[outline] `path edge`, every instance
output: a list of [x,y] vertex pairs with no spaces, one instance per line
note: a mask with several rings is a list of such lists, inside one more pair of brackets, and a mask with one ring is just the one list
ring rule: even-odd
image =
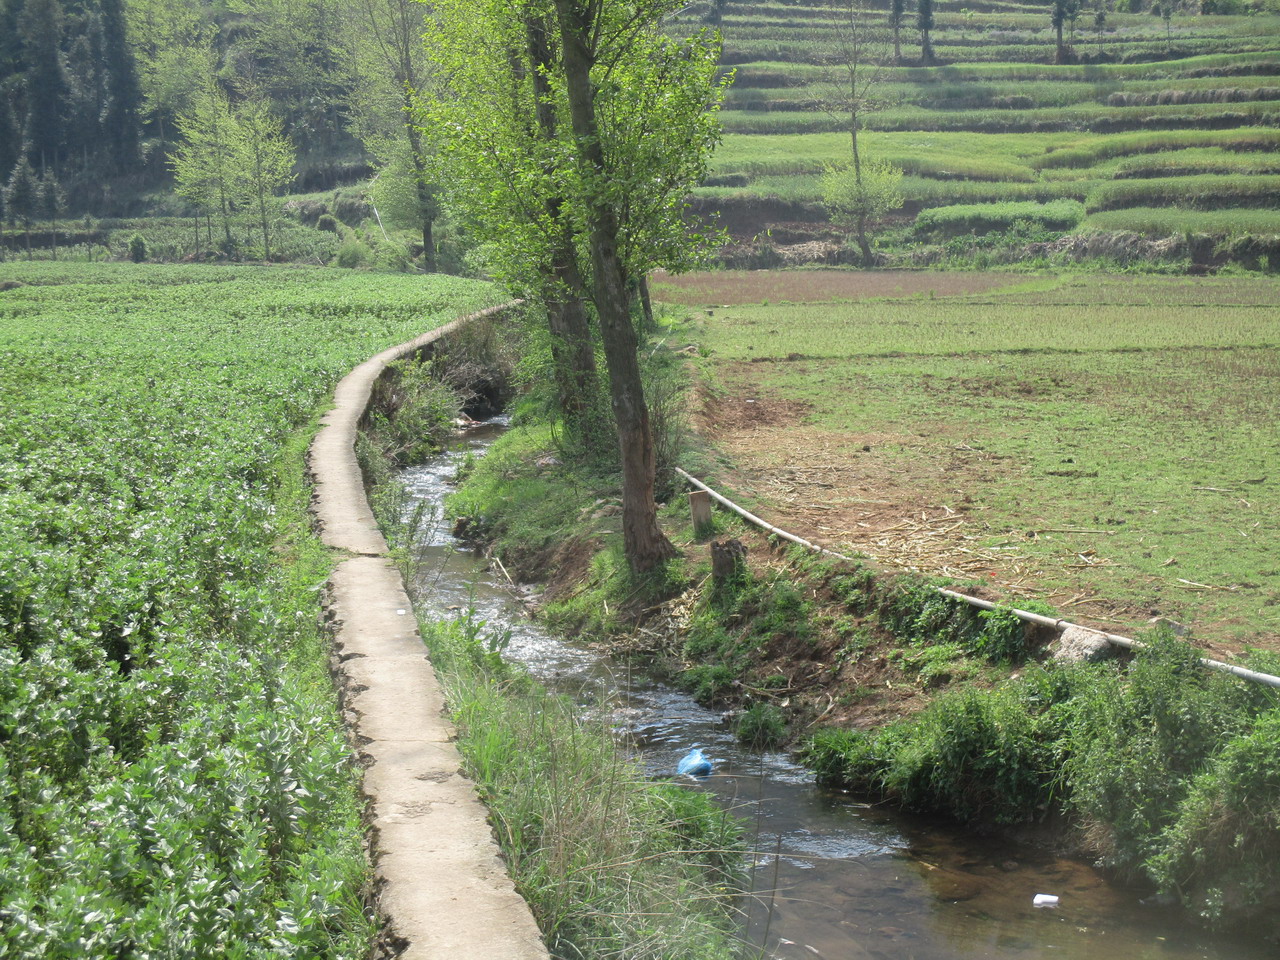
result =
[[527,902],[515,891],[474,784],[464,776],[441,689],[420,636],[405,585],[372,514],[355,454],[355,438],[375,385],[393,361],[421,352],[470,323],[501,316],[515,305],[505,304],[465,316],[380,353],[354,368],[336,387],[333,402],[308,450],[307,467],[313,485],[311,512],[322,542],[345,555],[335,566],[325,587],[324,612],[332,634],[331,662],[342,714],[361,768],[368,829],[367,846],[374,879],[373,899],[385,926],[374,956],[419,960],[544,960],[549,956]]

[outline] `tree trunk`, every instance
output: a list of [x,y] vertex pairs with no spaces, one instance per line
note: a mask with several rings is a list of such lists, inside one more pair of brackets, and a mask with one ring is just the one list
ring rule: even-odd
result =
[[[646,573],[677,553],[658,526],[654,496],[655,480],[654,447],[639,369],[637,335],[629,317],[625,270],[618,251],[618,226],[615,211],[595,189],[585,198],[593,272],[592,284],[609,374],[613,412],[617,426],[622,469],[624,549],[633,572]],[[594,91],[590,74],[592,57],[586,41],[595,26],[573,0],[554,0],[562,39],[562,66],[580,163],[595,177],[607,179],[607,173],[594,108]]]
[[931,65],[935,62],[935,58],[931,42],[930,31],[924,30],[921,33],[921,40],[922,62],[925,65]]
[[653,309],[646,276],[640,276],[637,286],[646,331],[656,331],[656,326]]
[[866,222],[867,218],[865,213],[860,213],[857,218],[856,223],[856,237],[859,247],[863,267],[869,267],[873,265],[873,254],[866,233]]
[[901,64],[900,32],[899,26],[895,24],[893,28],[894,64]]
[[[559,227],[559,235],[550,253],[551,275],[548,279],[553,292],[548,299],[548,322],[553,341],[552,349],[563,416],[588,455],[594,456],[602,451],[609,438],[599,436],[591,421],[597,397],[595,346],[583,297],[588,293],[579,266],[572,225],[563,216],[563,198],[551,197],[545,204],[550,221]],[[556,119],[547,72],[555,68],[545,24],[531,16],[524,22],[536,105],[535,110],[539,134],[546,142],[554,142],[557,136]]]
[[1055,23],[1056,45],[1055,63],[1059,64],[1067,63],[1066,50],[1063,35],[1063,23]]

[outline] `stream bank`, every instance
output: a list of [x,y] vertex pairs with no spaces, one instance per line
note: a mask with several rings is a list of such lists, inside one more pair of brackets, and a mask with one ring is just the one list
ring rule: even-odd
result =
[[[653,777],[669,778],[682,752],[698,742],[717,760],[714,776],[692,787],[709,792],[742,817],[755,855],[743,904],[743,939],[774,957],[977,958],[1197,958],[1259,960],[1270,953],[1256,942],[1222,940],[1191,927],[1172,911],[1139,905],[1139,893],[1110,884],[1102,874],[1078,862],[989,837],[966,834],[944,823],[894,812],[815,785],[811,774],[783,752],[755,752],[741,746],[722,709],[704,706],[646,671],[643,659],[616,656],[598,646],[560,641],[526,616],[527,592],[515,597],[502,573],[486,572],[485,560],[454,539],[449,524],[438,518],[426,535],[418,589],[445,615],[464,608],[509,639],[504,656],[523,665],[537,680],[574,699],[585,713],[602,711],[622,742]],[[553,510],[557,465],[545,447],[536,458],[519,441],[499,450],[485,477],[505,478],[506,489],[536,514],[523,522],[537,524],[539,508]],[[440,503],[459,467],[474,477],[489,438],[472,435],[436,462],[407,471],[403,477],[415,500]],[[609,499],[579,490],[577,515],[590,540],[612,518]],[[611,607],[605,595],[597,623],[620,623],[629,597],[620,591]],[[612,563],[607,552],[591,559],[578,562],[586,577],[606,578]],[[563,577],[555,588],[563,610],[581,597]],[[1058,910],[1036,909],[1031,902],[1037,892],[1061,896]],[[556,555],[556,545],[547,537],[544,558]],[[560,547],[562,559],[585,553]]]

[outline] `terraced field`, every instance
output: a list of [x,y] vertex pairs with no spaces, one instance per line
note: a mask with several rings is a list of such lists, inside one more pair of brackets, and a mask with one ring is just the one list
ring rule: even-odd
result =
[[[1059,63],[1048,5],[982,1],[959,9],[937,6],[931,38],[937,66],[922,66],[914,3],[908,5],[896,61],[882,1],[862,13],[866,54],[879,78],[871,89],[859,139],[864,155],[890,161],[904,170],[903,207],[876,231],[887,249],[919,244],[911,226],[919,210],[961,204],[1070,199],[1082,204],[1074,231],[1129,231],[1157,239],[1189,231],[1222,239],[1280,235],[1280,130],[1280,15],[1270,9],[1247,16],[1207,16],[1176,9],[1168,21],[1139,0],[1121,10],[1089,5],[1065,32],[1067,62]],[[698,192],[701,211],[722,210],[722,222],[739,242],[773,228],[776,244],[832,239],[820,201],[820,175],[827,166],[849,161],[848,115],[829,110],[840,75],[836,27],[849,8],[839,0],[806,0],[802,3],[726,4],[723,9],[724,63],[737,71],[722,114],[726,135],[707,183]],[[1031,231],[1039,241],[1062,236],[1060,231]],[[688,17],[706,15],[695,5]]]

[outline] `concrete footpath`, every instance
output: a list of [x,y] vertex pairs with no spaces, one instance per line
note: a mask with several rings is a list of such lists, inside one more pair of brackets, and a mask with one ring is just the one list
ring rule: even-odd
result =
[[378,907],[386,921],[385,943],[391,955],[412,960],[546,960],[548,954],[526,902],[515,892],[473,784],[462,775],[453,729],[445,715],[442,693],[419,635],[409,598],[367,501],[354,452],[356,432],[376,382],[390,362],[418,351],[468,322],[502,310],[495,308],[454,322],[380,354],[356,368],[337,387],[334,407],[325,417],[308,455],[314,485],[312,509],[325,544],[346,554],[330,578],[328,612],[335,630],[334,648],[343,711],[362,764]]

